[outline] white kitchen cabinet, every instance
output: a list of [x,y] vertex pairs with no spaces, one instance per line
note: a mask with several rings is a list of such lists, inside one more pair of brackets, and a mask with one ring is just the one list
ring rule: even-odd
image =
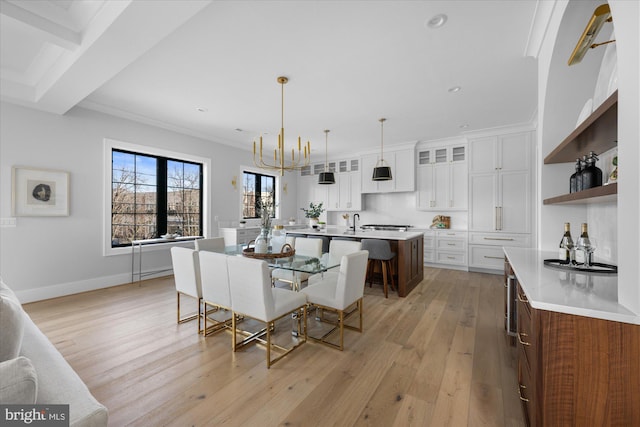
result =
[[255,240],[260,233],[260,227],[244,227],[233,228],[220,228],[219,233],[224,239],[227,246],[243,244],[248,244],[250,241]]
[[532,132],[520,132],[510,134],[491,136],[469,140],[469,176],[468,181],[469,199],[469,228],[471,239],[469,243],[469,266],[475,268],[491,269],[497,272],[502,270],[502,263],[495,257],[500,256],[494,247],[497,241],[500,246],[519,246],[519,242],[525,241],[530,244],[533,224],[532,153]]
[[328,189],[328,194],[327,211],[358,211],[362,209],[361,177],[358,170],[353,172],[341,173],[335,173],[336,184],[327,185]]
[[415,190],[415,151],[414,148],[399,150],[384,153],[384,160],[391,169],[392,176],[392,180],[386,181],[372,181],[373,170],[376,166],[380,157],[380,153],[364,155],[362,159],[361,189],[362,193],[410,192]]
[[337,169],[335,175],[336,183],[324,186],[327,190],[327,201],[326,205],[327,211],[358,211],[362,209],[362,201],[360,163],[360,159],[342,160],[337,162]]
[[466,270],[467,265],[467,245],[468,239],[466,231],[446,229],[439,229],[435,230],[430,230],[424,233],[424,264],[431,265],[438,267]]
[[419,149],[418,153],[416,202],[418,210],[466,210],[468,205],[468,179],[465,144],[446,147],[439,147]]
[[470,140],[469,204],[469,231],[494,231],[516,233],[530,233],[532,223],[531,132],[522,133]]

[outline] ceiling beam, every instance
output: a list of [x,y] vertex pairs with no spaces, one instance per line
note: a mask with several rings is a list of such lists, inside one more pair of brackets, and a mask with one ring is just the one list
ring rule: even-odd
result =
[[35,97],[31,107],[58,114],[64,114],[170,34],[212,2],[208,0],[154,2],[121,0],[106,2],[93,19],[90,26],[84,31],[81,46],[74,51],[67,51],[35,86]]
[[79,47],[81,43],[81,34],[72,30],[67,27],[54,22],[40,15],[19,6],[6,0],[0,0],[0,13],[16,20],[36,30],[48,41],[54,44],[69,50],[73,50]]

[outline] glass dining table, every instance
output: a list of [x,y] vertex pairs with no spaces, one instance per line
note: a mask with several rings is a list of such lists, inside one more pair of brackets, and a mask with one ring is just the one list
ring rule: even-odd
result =
[[[293,277],[292,289],[295,291],[300,291],[301,285],[300,276],[296,272],[306,273],[311,275],[316,274],[322,274],[332,268],[340,266],[340,262],[332,262],[327,255],[319,258],[295,254],[288,257],[283,257],[280,252],[273,252],[274,257],[272,258],[267,255],[271,252],[267,252],[262,259],[267,262],[268,266],[274,269],[278,268],[294,272]],[[240,245],[225,246],[225,254],[230,255],[244,256],[244,250],[247,249],[247,245]],[[300,318],[292,313],[292,319],[294,323],[292,331],[293,336],[299,336],[301,329]]]
[[[319,258],[295,254],[293,256],[283,257],[280,252],[267,252],[266,254],[261,254],[261,259],[267,262],[268,266],[274,269],[280,269],[289,270],[293,272],[299,272],[306,273],[310,275],[317,274],[321,274],[332,268],[339,266],[340,262],[331,261],[327,255]],[[248,247],[245,245],[233,245],[225,247],[225,254],[232,255],[245,256],[243,251]],[[299,291],[301,283],[297,274],[293,274],[294,281],[292,286],[294,291]],[[271,253],[275,256],[272,257],[267,256]]]

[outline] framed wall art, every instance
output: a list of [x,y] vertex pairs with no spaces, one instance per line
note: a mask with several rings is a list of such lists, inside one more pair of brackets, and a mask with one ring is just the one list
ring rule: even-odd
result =
[[69,216],[69,173],[62,171],[13,166],[12,171],[12,216]]

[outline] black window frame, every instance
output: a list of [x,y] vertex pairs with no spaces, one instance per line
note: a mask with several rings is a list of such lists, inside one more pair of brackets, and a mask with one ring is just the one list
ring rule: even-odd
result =
[[[204,171],[204,164],[199,162],[172,157],[166,157],[164,156],[118,148],[111,148],[111,195],[110,199],[111,205],[110,227],[111,233],[111,248],[130,247],[132,245],[131,241],[125,243],[121,243],[115,239],[113,234],[114,224],[113,220],[114,216],[114,196],[113,192],[114,186],[114,164],[113,157],[115,152],[127,154],[135,156],[142,156],[155,159],[156,163],[156,182],[153,184],[144,184],[156,187],[155,219],[155,235],[152,237],[158,237],[167,233],[169,221],[169,210],[168,206],[169,192],[169,179],[168,162],[175,162],[193,165],[199,167],[198,186],[199,193],[198,198],[198,234],[188,234],[189,237],[198,237],[203,235],[204,185],[203,173]],[[132,240],[137,240],[142,237],[135,235],[136,225],[135,220],[133,225],[134,233]],[[137,212],[134,207],[132,214],[135,217],[142,214]],[[139,184],[135,177],[132,185]],[[181,188],[185,191],[186,187],[178,187],[170,186],[173,188]],[[134,178],[138,172],[134,170]]]
[[[276,193],[275,188],[276,190],[277,181],[276,176],[264,174],[244,169],[242,179],[243,190],[242,199],[242,213],[243,219],[259,219],[261,216],[261,207],[258,201],[262,198],[262,179],[270,179],[272,182],[272,191],[268,193],[272,194],[273,200],[273,206],[277,206]],[[245,200],[247,196],[244,186],[245,184],[245,175],[251,175],[255,177],[253,209],[255,213],[255,216],[245,216]],[[275,218],[275,209],[270,217]]]

